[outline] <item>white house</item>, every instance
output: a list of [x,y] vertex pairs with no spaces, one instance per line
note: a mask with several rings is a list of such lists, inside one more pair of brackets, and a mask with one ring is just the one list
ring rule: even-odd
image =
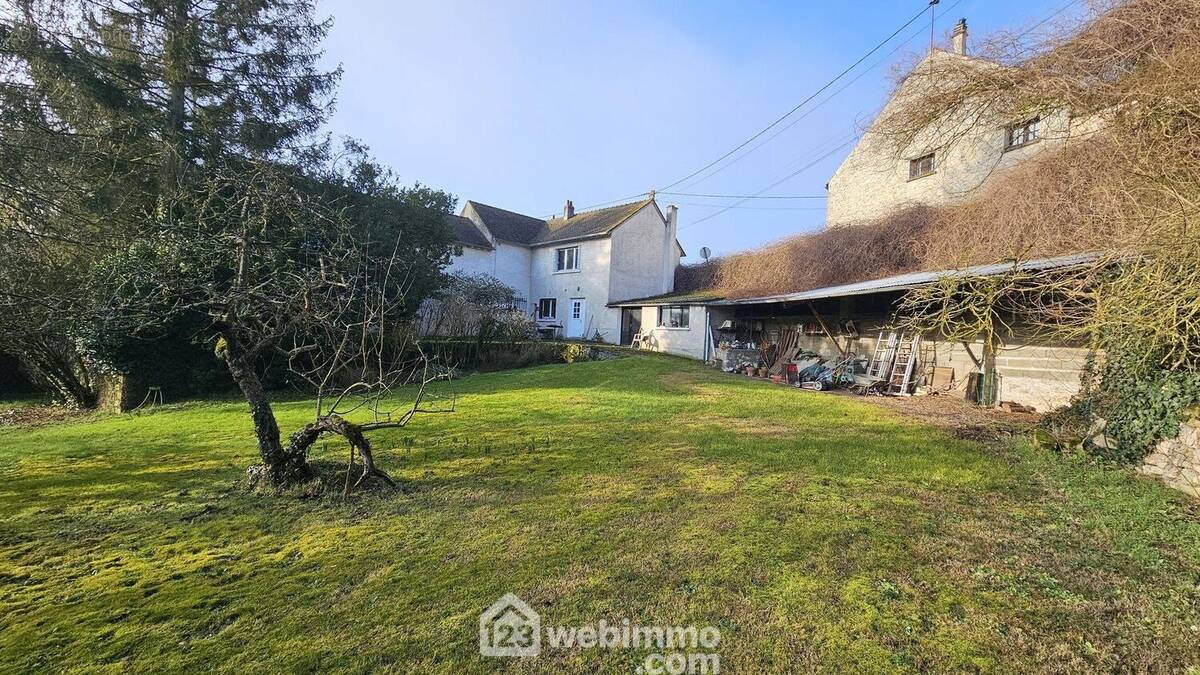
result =
[[668,205],[665,215],[652,195],[643,201],[577,213],[569,200],[561,216],[547,219],[536,218],[472,201],[465,204],[460,215],[448,217],[463,254],[454,257],[447,271],[488,274],[514,289],[519,297],[518,305],[525,305],[542,328],[568,338],[598,338],[609,343],[627,342],[638,327],[610,303],[629,298],[666,293],[674,289],[674,274],[684,250],[677,241],[677,207]]

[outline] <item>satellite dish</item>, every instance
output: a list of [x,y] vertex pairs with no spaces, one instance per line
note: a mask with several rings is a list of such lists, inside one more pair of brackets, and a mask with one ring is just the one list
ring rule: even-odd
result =
[[700,255],[702,259],[706,261],[710,258],[711,250],[707,247],[702,247],[700,250]]

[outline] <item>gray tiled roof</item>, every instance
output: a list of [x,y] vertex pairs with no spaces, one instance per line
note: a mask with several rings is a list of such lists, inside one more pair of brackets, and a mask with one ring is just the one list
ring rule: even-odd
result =
[[543,220],[473,201],[466,202],[471,206],[495,238],[519,244],[530,244],[546,226]]
[[456,215],[450,215],[446,217],[447,224],[451,227],[456,239],[460,244],[489,250],[493,248],[486,237],[470,219]]
[[545,221],[546,228],[533,243],[544,244],[605,234],[626,220],[651,202],[649,199],[638,202],[578,213],[569,219],[558,217]]
[[559,217],[543,220],[473,201],[467,202],[496,239],[531,246],[541,245],[605,235],[647,205],[653,200],[643,200],[638,202],[578,213],[568,219]]

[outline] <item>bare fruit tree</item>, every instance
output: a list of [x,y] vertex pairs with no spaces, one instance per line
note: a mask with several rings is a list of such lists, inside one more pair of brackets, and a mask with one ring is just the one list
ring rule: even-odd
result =
[[[375,463],[366,432],[406,425],[415,415],[426,412],[430,384],[444,376],[418,348],[410,322],[423,287],[449,254],[446,243],[440,239],[441,208],[411,205],[413,194],[388,188],[374,195],[333,175],[307,178],[268,162],[246,160],[193,177],[161,210],[161,217],[144,226],[128,249],[106,259],[97,271],[103,317],[111,334],[135,334],[179,313],[206,316],[216,337],[215,349],[249,404],[262,465],[253,474],[279,487],[304,482],[314,475],[306,457],[313,442],[326,433],[344,436],[363,460],[364,468],[356,486],[373,476],[394,483]],[[317,394],[315,418],[284,445],[263,378],[273,360],[284,360],[289,380]],[[397,388],[412,385],[415,399],[400,405]],[[351,421],[350,413],[369,413],[364,422]]]

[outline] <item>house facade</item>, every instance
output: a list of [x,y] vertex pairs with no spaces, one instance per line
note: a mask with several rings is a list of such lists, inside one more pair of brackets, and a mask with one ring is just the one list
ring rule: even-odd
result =
[[895,94],[828,182],[827,224],[830,228],[875,221],[903,208],[920,204],[935,206],[957,203],[977,194],[992,177],[1086,131],[1086,123],[1063,112],[1012,119],[985,119],[974,111],[964,111],[961,119],[948,120],[937,128],[916,135],[913,143],[898,152],[890,136],[879,129],[879,120],[885,119],[917,89],[931,85],[921,71],[930,69],[949,78],[957,69],[1000,68],[998,64],[970,56],[967,52],[967,27],[964,19],[956,26],[950,51],[934,49],[899,86]]
[[568,200],[561,216],[542,219],[468,200],[459,215],[447,219],[463,252],[453,258],[447,271],[490,275],[516,291],[517,306],[530,314],[544,333],[570,339],[598,339],[615,345],[636,326],[622,323],[623,313],[609,304],[618,300],[673,291],[676,268],[684,251],[677,241],[678,209],[669,205],[663,213],[653,196],[641,201],[578,213]]

